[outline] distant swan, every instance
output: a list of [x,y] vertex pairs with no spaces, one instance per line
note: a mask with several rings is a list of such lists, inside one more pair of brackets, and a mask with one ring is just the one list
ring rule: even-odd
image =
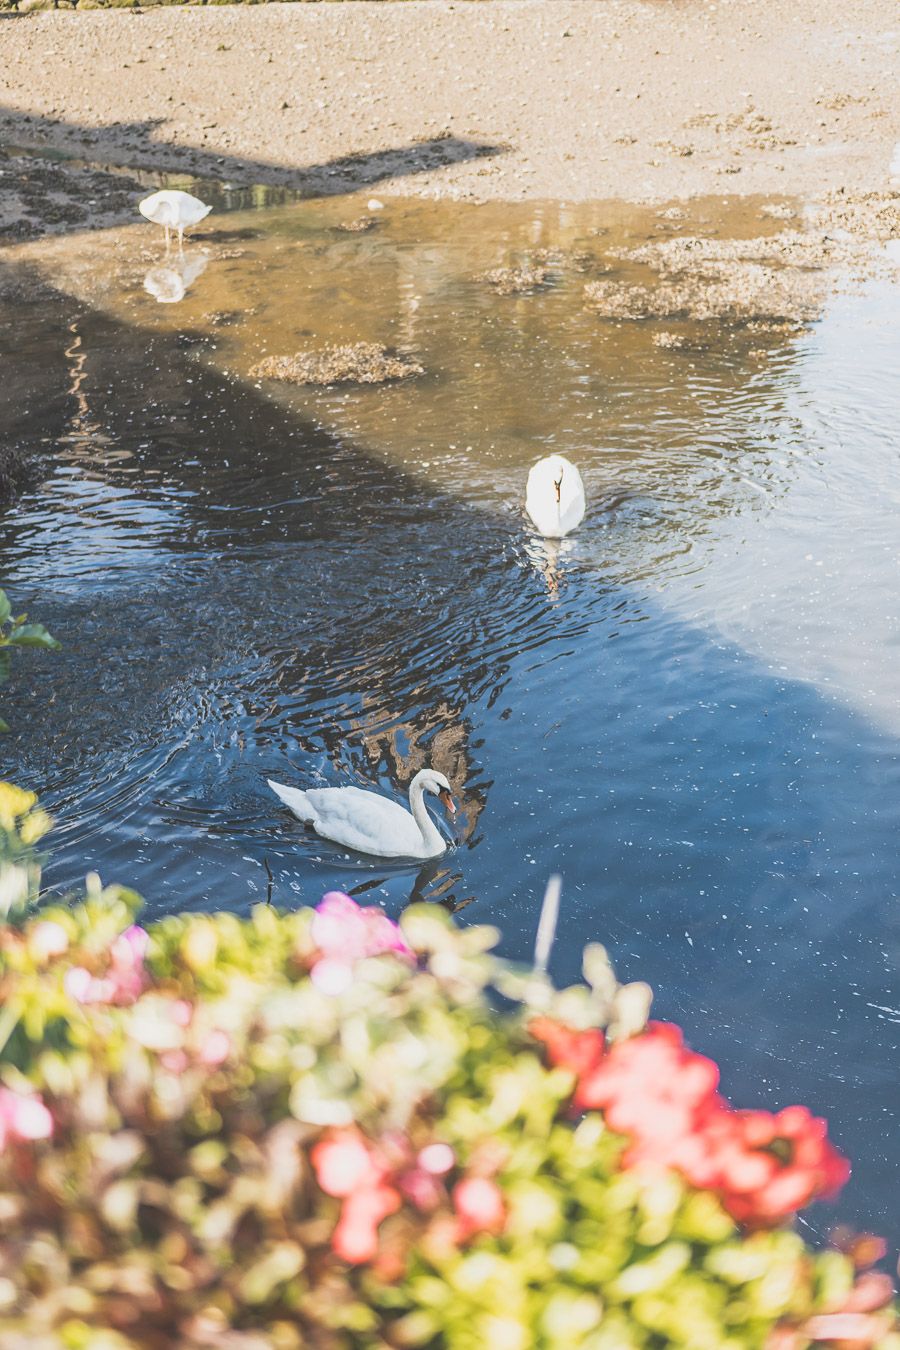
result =
[[209,214],[212,208],[191,195],[179,190],[161,190],[147,197],[139,203],[138,209],[148,220],[164,228],[167,248],[170,241],[170,231],[177,230],[179,247],[183,247],[183,236],[185,228],[196,225]]
[[310,824],[320,836],[362,853],[381,857],[434,858],[446,850],[447,844],[431,818],[424,803],[424,791],[436,793],[449,814],[454,815],[456,811],[448,779],[436,771],[425,769],[415,775],[409,789],[410,811],[382,795],[353,786],[305,790],[289,787],[267,779],[269,787],[300,820]]
[[529,472],[526,491],[526,510],[540,533],[548,538],[563,538],[581,523],[585,513],[585,495],[582,479],[578,469],[564,457],[555,454],[538,461]]

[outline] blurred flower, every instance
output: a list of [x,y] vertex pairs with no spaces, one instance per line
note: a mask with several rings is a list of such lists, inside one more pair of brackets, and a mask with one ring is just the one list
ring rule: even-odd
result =
[[839,1225],[829,1233],[829,1242],[834,1248],[849,1256],[857,1269],[865,1269],[884,1259],[888,1249],[886,1241],[878,1235],[865,1232],[859,1232],[845,1225]]
[[833,1195],[849,1177],[849,1165],[826,1138],[826,1123],[798,1105],[774,1114],[763,1111],[734,1111],[718,1092],[719,1070],[714,1062],[685,1048],[679,1027],[651,1022],[644,1033],[603,1049],[602,1032],[576,1032],[544,1018],[530,1024],[532,1033],[546,1044],[551,1063],[571,1068],[578,1076],[572,1104],[578,1109],[601,1109],[610,1128],[632,1140],[622,1160],[625,1167],[648,1165],[677,1169],[697,1188],[716,1191],[733,1219],[747,1227],[765,1227],[777,1224],[818,1197]]
[[321,992],[334,995],[342,993],[352,983],[352,967],[357,960],[390,952],[409,957],[414,956],[398,926],[377,907],[361,907],[349,896],[341,892],[327,892],[316,908],[311,928],[312,938],[322,955],[311,971],[311,980]]
[[36,922],[28,934],[28,948],[33,958],[37,963],[42,964],[54,957],[62,954],[68,949],[69,943],[68,934],[61,924],[48,920]]
[[319,1186],[328,1194],[343,1199],[341,1215],[332,1237],[332,1247],[336,1255],[353,1264],[372,1260],[378,1251],[378,1227],[382,1220],[400,1208],[401,1198],[395,1187],[387,1183],[387,1168],[358,1130],[348,1129],[333,1132],[314,1146],[311,1152],[311,1160]]
[[501,1233],[505,1223],[505,1207],[500,1189],[493,1180],[483,1177],[466,1177],[453,1188],[452,1198],[458,1221],[458,1239],[464,1241],[478,1232]]
[[0,1086],[0,1149],[4,1148],[8,1139],[23,1141],[31,1141],[49,1138],[53,1132],[53,1119],[50,1112],[37,1094],[24,1095]]
[[125,1005],[135,1002],[145,987],[146,977],[143,961],[149,942],[149,936],[143,928],[132,926],[114,938],[109,951],[109,966],[105,976],[96,978],[83,966],[70,967],[64,978],[64,987],[67,994],[81,1004],[108,1004]]
[[201,1041],[197,1056],[200,1063],[212,1067],[223,1063],[228,1057],[231,1051],[231,1042],[227,1033],[219,1029],[212,1029]]
[[711,1150],[716,1168],[716,1183],[726,1208],[738,1222],[748,1226],[766,1226],[777,1223],[817,1198],[834,1196],[850,1176],[849,1162],[828,1142],[826,1121],[813,1116],[805,1106],[791,1106],[773,1115],[766,1112],[731,1112],[714,1123],[709,1133]]
[[418,1166],[425,1171],[435,1175],[442,1175],[448,1172],[455,1166],[456,1160],[453,1149],[445,1143],[433,1143],[420,1150],[417,1159]]
[[603,1032],[594,1028],[581,1031],[574,1030],[548,1017],[533,1018],[528,1027],[532,1036],[546,1046],[551,1065],[568,1069],[580,1076],[588,1073],[595,1069],[603,1058],[605,1047],[605,1037]]
[[311,1153],[311,1159],[319,1186],[328,1194],[337,1197],[346,1197],[358,1188],[372,1187],[380,1183],[384,1175],[384,1168],[375,1161],[373,1152],[360,1133],[354,1129],[334,1131],[314,1146]]
[[356,1264],[372,1260],[378,1252],[378,1227],[383,1220],[400,1208],[401,1200],[396,1190],[389,1186],[377,1185],[353,1193],[346,1198],[342,1207],[341,1215],[332,1238],[332,1246],[335,1254],[349,1263]]

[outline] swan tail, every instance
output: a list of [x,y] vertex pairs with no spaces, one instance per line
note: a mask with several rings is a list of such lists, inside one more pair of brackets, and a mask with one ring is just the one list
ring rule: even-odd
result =
[[313,823],[316,818],[316,813],[309,802],[306,791],[280,784],[271,780],[267,780],[268,785],[271,789],[296,817],[307,823]]

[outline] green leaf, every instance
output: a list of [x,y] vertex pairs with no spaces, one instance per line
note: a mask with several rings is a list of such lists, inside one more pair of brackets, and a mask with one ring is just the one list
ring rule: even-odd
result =
[[0,624],[5,623],[9,618],[11,611],[11,605],[4,591],[0,588]]
[[27,647],[34,647],[57,651],[61,646],[47,631],[42,625],[33,623],[23,625],[12,632],[9,637],[9,644]]
[[0,717],[0,733],[4,733],[9,731],[9,725]]

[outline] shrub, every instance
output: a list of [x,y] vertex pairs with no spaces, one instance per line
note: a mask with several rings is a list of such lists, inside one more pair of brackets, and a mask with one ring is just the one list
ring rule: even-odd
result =
[[[849,1256],[813,1252],[783,1222],[798,1204],[844,1179],[845,1165],[808,1114],[733,1113],[716,1091],[716,1067],[685,1049],[675,1028],[642,1025],[649,1001],[644,986],[617,986],[602,948],[587,948],[584,985],[556,992],[542,976],[513,969],[489,953],[497,934],[484,926],[457,931],[442,910],[421,906],[408,910],[400,926],[334,892],[315,910],[282,915],[262,905],[245,922],[228,913],[168,918],[145,930],[134,925],[137,897],[91,878],[82,904],[48,907],[0,930],[2,1082],[0,1089],[0,1345],[79,1348],[373,1346],[662,1348],[800,1347],[824,1340],[896,1350],[889,1280],[872,1272],[857,1279]],[[705,1132],[708,1169],[703,1176],[687,1142]],[[748,1219],[741,1205],[789,1176]],[[492,985],[511,1002],[501,1015],[486,995]]]

